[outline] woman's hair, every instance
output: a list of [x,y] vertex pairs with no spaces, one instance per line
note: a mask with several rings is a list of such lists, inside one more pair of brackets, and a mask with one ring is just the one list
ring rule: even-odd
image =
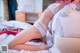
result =
[[[74,0],[71,0],[72,3]],[[62,0],[64,1],[66,0]]]
[[[66,1],[64,0],[55,0],[58,1]],[[72,3],[74,0],[71,0]]]
[[58,1],[64,1],[62,0],[55,0]]
[[74,0],[71,0],[72,3]]

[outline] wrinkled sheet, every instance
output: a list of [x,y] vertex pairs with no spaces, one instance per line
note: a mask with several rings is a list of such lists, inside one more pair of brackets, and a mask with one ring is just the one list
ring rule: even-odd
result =
[[[22,22],[14,21],[8,21],[10,22],[0,23],[0,29],[6,28],[8,27],[7,26],[13,27],[16,26],[14,27],[18,27],[24,29],[29,28],[27,27],[32,26],[30,24]],[[0,37],[0,45],[8,45],[8,44],[11,40],[15,38],[15,36],[13,35],[1,34]],[[23,50],[17,51],[19,50],[14,50],[8,49],[8,52],[1,52],[4,53],[50,53],[49,50],[36,51],[29,51]],[[38,43],[30,42],[25,43],[27,44],[40,45],[42,43],[40,42]],[[4,24],[4,26],[2,25],[3,24]],[[7,25],[6,27],[5,24],[6,25]]]

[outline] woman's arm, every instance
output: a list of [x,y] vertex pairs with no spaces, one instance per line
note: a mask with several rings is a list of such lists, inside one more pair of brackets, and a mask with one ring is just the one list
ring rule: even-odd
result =
[[48,25],[49,22],[53,16],[53,14],[48,7],[47,10],[46,8],[42,15],[39,19],[38,22],[44,23],[43,24],[47,29]]

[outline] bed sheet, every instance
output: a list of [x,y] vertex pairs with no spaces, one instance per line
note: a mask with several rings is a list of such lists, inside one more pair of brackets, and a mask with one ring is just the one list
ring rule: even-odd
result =
[[[0,23],[0,27],[1,29],[6,28],[8,27],[1,25],[3,24],[11,27],[15,27],[13,26],[18,27],[24,29],[25,29],[31,26],[30,24],[22,22],[14,21],[8,21],[10,22]],[[8,45],[8,44],[11,40],[15,38],[15,36],[13,35],[1,34],[0,37],[0,45]],[[19,50],[14,50],[8,49],[8,52],[1,52],[4,53],[50,53],[49,50],[45,50],[37,51],[29,51],[23,50],[17,51]],[[27,44],[40,45],[41,43],[42,42],[37,43],[33,42],[28,42],[25,44]]]
[[[17,50],[13,50],[9,49],[8,52],[2,52],[5,53],[51,53],[47,50],[37,51],[29,51],[23,50],[19,51]],[[4,37],[6,37],[2,39],[4,40],[0,41],[0,45],[8,45],[8,44],[11,40],[15,38],[15,36],[13,35],[7,35],[7,37],[4,33],[3,36]],[[42,43],[40,43],[28,42],[25,44],[29,44],[38,45]],[[0,38],[1,38],[1,37],[0,36]]]

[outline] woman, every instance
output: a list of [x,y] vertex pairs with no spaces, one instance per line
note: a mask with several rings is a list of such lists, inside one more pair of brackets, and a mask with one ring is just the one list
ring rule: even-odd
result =
[[[57,13],[54,17],[52,24],[52,31],[55,31],[54,37],[55,35],[55,40],[54,45],[50,50],[52,53],[80,53],[80,0],[74,0],[73,2],[67,5]],[[56,51],[57,49],[57,52]]]
[[[27,42],[33,39],[40,38],[44,37],[46,35],[46,32],[48,27],[48,24],[52,17],[54,16],[55,12],[58,12],[54,10],[57,9],[60,4],[58,3],[56,6],[54,4],[49,7],[43,13],[39,20],[32,26],[30,28],[27,29],[22,31],[21,33],[17,34],[17,37],[9,43],[9,47],[10,49],[22,50],[23,48],[24,50],[44,50],[44,49],[47,49],[46,45],[42,43],[40,46],[33,46],[33,45],[25,44]],[[53,8],[51,9],[51,7]],[[46,21],[43,21],[46,20]],[[45,18],[47,18],[45,19]],[[55,7],[54,6],[55,6]]]

